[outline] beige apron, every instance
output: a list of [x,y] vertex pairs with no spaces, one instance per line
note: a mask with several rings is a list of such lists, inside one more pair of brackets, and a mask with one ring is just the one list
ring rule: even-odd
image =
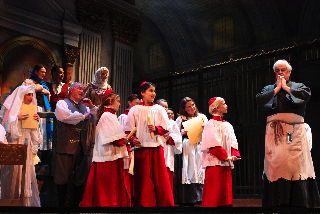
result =
[[307,139],[305,126],[303,117],[293,113],[278,113],[267,118],[265,141],[265,149],[264,172],[269,181],[273,182],[281,178],[288,180],[305,180],[308,178],[315,178],[315,174],[310,149]]

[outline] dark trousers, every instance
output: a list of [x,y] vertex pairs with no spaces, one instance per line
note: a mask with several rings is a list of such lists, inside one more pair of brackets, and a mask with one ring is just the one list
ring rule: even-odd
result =
[[66,184],[62,185],[55,185],[57,186],[58,200],[58,206],[61,207],[79,207],[80,202],[81,202],[85,186],[84,185],[80,186],[76,186],[73,184]]
[[79,207],[80,202],[82,198],[89,170],[89,164],[88,157],[82,153],[74,154],[76,155],[54,153],[54,158],[53,156],[54,163],[53,172],[54,182],[57,186],[58,199],[59,207]]

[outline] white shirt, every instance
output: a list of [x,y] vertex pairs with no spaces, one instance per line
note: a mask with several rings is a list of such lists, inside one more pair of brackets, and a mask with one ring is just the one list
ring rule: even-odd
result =
[[142,147],[154,147],[163,146],[166,141],[164,137],[156,134],[154,138],[152,138],[150,132],[148,128],[148,116],[152,121],[152,125],[157,126],[161,126],[163,129],[168,130],[169,124],[169,119],[165,110],[162,106],[156,104],[151,106],[139,105],[133,106],[130,110],[128,116],[127,125],[131,132],[131,130],[136,127],[137,129],[136,136],[141,143]]
[[98,162],[113,161],[118,159],[128,157],[127,149],[125,145],[120,147],[112,144],[112,142],[126,137],[126,136],[121,125],[118,121],[116,115],[109,112],[104,112],[101,117],[97,125],[95,135],[95,143],[93,151],[93,157],[92,162]]
[[[61,100],[57,102],[57,103],[55,111],[55,115],[57,119],[58,120],[64,123],[75,125],[84,120],[85,119],[85,115],[77,111],[76,111],[72,113],[70,109],[69,111],[68,104],[63,100]],[[89,107],[86,107],[87,111],[87,113],[91,113],[94,115],[96,115],[97,109],[96,107],[89,109]]]

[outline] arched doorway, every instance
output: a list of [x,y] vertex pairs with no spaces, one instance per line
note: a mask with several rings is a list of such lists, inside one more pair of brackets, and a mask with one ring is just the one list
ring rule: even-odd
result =
[[43,64],[47,70],[46,81],[51,81],[51,75],[50,70],[53,65],[57,63],[57,57],[55,53],[43,42],[37,39],[31,37],[25,36],[21,36],[7,41],[0,46],[0,93],[1,97],[9,92],[24,80],[29,77],[29,74],[35,64]]

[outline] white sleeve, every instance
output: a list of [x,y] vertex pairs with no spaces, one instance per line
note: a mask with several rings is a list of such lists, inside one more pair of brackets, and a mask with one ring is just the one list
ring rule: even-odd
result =
[[180,116],[176,119],[176,123],[177,125],[179,130],[181,130],[182,118]]
[[111,114],[110,112],[104,112],[101,117],[97,125],[96,131],[96,135],[95,139],[97,144],[103,145],[111,143],[116,140],[122,139],[126,136],[121,125],[118,121],[116,116]]
[[175,144],[174,148],[175,148],[174,150],[175,154],[181,154],[182,152],[182,136],[178,127],[178,126],[175,121],[171,121],[170,120],[171,124],[169,135],[173,139]]
[[231,146],[233,148],[238,150],[238,144],[233,127],[229,122],[227,122],[225,128],[226,139],[227,139]]
[[32,130],[30,134],[31,134],[32,142],[33,146],[34,145],[42,144],[43,140],[42,134],[41,133],[39,129],[35,129],[37,130]]
[[0,142],[5,143],[7,143],[6,138],[6,132],[2,125],[0,123]]
[[76,110],[73,114],[68,108],[68,106],[66,102],[62,100],[61,100],[57,102],[57,103],[55,111],[55,115],[57,119],[58,120],[64,123],[75,125],[85,119],[85,116],[79,112],[77,111]]
[[0,122],[1,124],[4,118],[4,115],[6,111],[5,105],[4,107],[3,104],[0,110]]
[[21,128],[21,124],[17,117],[16,120],[15,120],[10,123],[6,123],[4,124],[5,126],[6,132],[10,134],[10,138],[15,140],[21,137],[22,135]]
[[127,115],[123,114],[121,114],[118,118],[119,123],[123,126],[121,127],[125,127],[126,123]]
[[136,126],[135,122],[134,111],[135,108],[133,106],[129,111],[128,116],[126,122],[126,126],[125,126],[128,131],[129,131],[133,130]]
[[203,114],[201,114],[201,116],[204,122],[204,126],[208,121],[207,117]]
[[159,110],[160,118],[159,125],[164,129],[168,131],[169,127],[169,119],[167,114],[164,108],[162,106]]

